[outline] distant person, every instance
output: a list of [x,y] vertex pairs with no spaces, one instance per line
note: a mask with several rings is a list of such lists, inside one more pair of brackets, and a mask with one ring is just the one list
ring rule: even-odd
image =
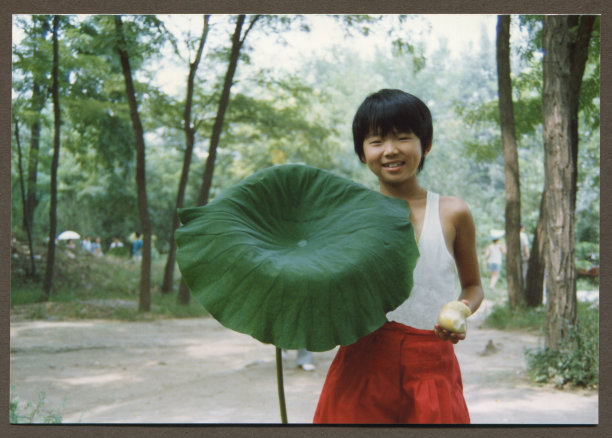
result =
[[305,371],[315,371],[315,366],[313,362],[313,353],[305,349],[299,349],[297,352],[297,366]]
[[[305,349],[298,349],[297,352],[297,367],[305,371],[314,371],[316,368],[313,362],[313,353]],[[288,359],[288,354],[286,350],[282,350],[282,355],[283,359]]]
[[92,239],[88,236],[87,236],[82,240],[81,245],[81,250],[84,252],[91,252],[92,245],[91,240]]
[[135,232],[136,237],[132,244],[132,257],[138,259],[136,260],[140,260],[142,256],[142,252],[143,242],[141,236],[139,232]]
[[502,265],[502,254],[506,254],[506,248],[499,244],[499,238],[494,237],[491,244],[487,248],[485,252],[485,257],[488,261],[489,268],[491,276],[490,281],[490,288],[494,289],[499,277]]
[[77,247],[76,246],[74,242],[70,239],[66,241],[66,248],[73,250]]
[[113,240],[110,245],[109,248],[110,249],[116,248],[120,248],[124,246],[123,244],[117,235],[116,234],[113,238]]
[[528,262],[530,257],[529,244],[529,240],[525,230],[524,224],[520,223],[520,237],[521,253],[522,267],[523,281],[526,281],[528,265]]
[[98,257],[103,255],[101,248],[101,241],[100,237],[97,237],[93,243],[91,245],[91,251],[95,256],[99,256]]

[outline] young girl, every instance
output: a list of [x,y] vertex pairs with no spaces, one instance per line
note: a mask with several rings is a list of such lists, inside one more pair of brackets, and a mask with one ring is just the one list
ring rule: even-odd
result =
[[[417,180],[417,173],[423,168],[425,157],[432,148],[433,129],[430,111],[419,98],[399,90],[382,90],[369,96],[358,109],[353,122],[353,135],[356,154],[379,179],[381,193],[406,200],[410,209],[410,220],[413,225],[420,254],[413,276],[414,286],[408,299],[395,310],[387,314],[388,322],[379,329],[350,345],[341,347],[330,367],[314,417],[314,423],[469,423],[469,415],[463,396],[461,374],[452,345],[465,338],[465,333],[452,333],[438,326],[437,317],[440,310],[448,301],[461,300],[475,313],[483,298],[475,242],[475,226],[467,205],[455,197],[440,196],[421,187]],[[455,290],[458,273],[462,291],[458,298]]]

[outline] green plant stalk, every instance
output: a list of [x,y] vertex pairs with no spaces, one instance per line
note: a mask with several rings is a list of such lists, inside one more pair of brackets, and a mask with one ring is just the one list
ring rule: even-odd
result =
[[284,392],[283,375],[282,364],[282,351],[280,347],[276,347],[276,358],[277,380],[281,418],[282,424],[288,424],[287,416],[285,399]]

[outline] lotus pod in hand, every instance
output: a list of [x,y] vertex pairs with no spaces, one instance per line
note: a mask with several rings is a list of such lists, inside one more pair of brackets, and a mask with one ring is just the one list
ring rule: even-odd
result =
[[466,304],[460,301],[451,301],[443,307],[438,316],[438,324],[443,328],[452,332],[459,333],[464,333],[466,330],[466,318],[471,315],[471,310]]

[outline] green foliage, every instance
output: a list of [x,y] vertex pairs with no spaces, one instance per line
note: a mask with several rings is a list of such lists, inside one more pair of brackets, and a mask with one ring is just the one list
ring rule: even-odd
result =
[[[234,95],[227,116],[229,127],[224,135],[225,140],[241,146],[238,153],[232,154],[234,163],[231,181],[236,182],[256,171],[276,164],[297,163],[306,163],[319,168],[332,169],[337,148],[329,141],[335,130],[329,125],[329,121],[321,117],[321,103],[326,101],[326,96],[301,82],[299,78],[290,76],[272,80],[259,73],[254,79],[256,86],[248,90],[248,95],[239,92]],[[276,99],[269,98],[277,95]]]
[[130,250],[128,247],[124,246],[122,247],[115,247],[108,250],[106,254],[108,256],[116,257],[121,258],[130,258],[131,254]]
[[578,323],[576,327],[571,327],[567,335],[561,342],[558,350],[543,349],[527,350],[527,355],[531,378],[537,383],[551,383],[560,388],[567,385],[577,387],[597,388],[599,373],[599,311],[598,307],[592,307],[585,303],[580,303],[578,311]]
[[9,405],[9,420],[10,424],[30,424],[34,423],[41,424],[54,424],[62,422],[62,416],[55,412],[45,409],[44,406],[46,403],[46,396],[44,392],[39,393],[38,397],[36,402],[30,402],[22,403],[18,398],[14,396],[14,386],[11,386],[11,389]]

